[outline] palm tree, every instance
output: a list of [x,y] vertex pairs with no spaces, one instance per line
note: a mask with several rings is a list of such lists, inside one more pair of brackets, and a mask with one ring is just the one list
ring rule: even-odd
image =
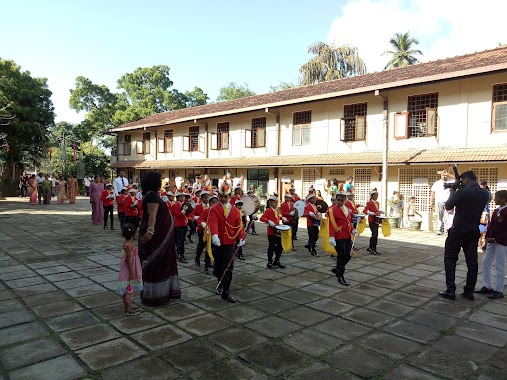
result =
[[424,55],[420,50],[412,49],[414,46],[419,44],[419,41],[413,37],[410,36],[408,31],[407,33],[395,33],[389,42],[395,51],[386,51],[381,55],[387,54],[391,54],[391,59],[387,64],[385,68],[386,69],[405,67],[419,62],[417,58],[413,55]]
[[326,44],[322,42],[318,42],[311,44],[308,48],[308,53],[317,55],[312,58],[305,64],[300,67],[300,85],[306,85],[323,82],[366,73],[366,67],[361,57],[359,57],[357,47],[346,45],[338,46],[334,44]]

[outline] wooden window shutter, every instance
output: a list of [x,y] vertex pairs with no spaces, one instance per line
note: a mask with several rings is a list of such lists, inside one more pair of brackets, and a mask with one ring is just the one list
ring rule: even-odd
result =
[[159,138],[158,137],[157,142],[158,153],[165,153],[165,142],[163,138]]
[[409,113],[407,112],[400,112],[402,113],[397,113],[395,114],[394,123],[394,138],[398,140],[401,139],[407,139],[408,137],[408,127]]
[[205,151],[205,137],[203,136],[199,136],[198,148],[199,152],[204,153]]
[[363,141],[365,140],[366,130],[366,116],[356,116],[355,119],[355,140],[358,141]]
[[190,136],[183,136],[183,151],[190,151]]
[[144,154],[150,154],[151,152],[150,148],[151,146],[151,140],[144,140],[144,145],[145,151],[144,149]]
[[266,145],[266,128],[258,128],[256,132],[257,132],[257,147],[265,147]]
[[139,141],[136,141],[136,153],[139,154],[143,154],[143,143],[145,143],[141,140],[137,140]]
[[172,153],[173,151],[173,138],[167,137],[165,139],[165,152],[168,153]]
[[221,146],[223,150],[228,150],[229,148],[229,132],[222,132],[221,135]]
[[252,130],[248,129],[246,129],[245,132],[245,147],[250,148],[252,148]]
[[118,155],[125,155],[125,143],[118,143]]
[[340,141],[346,141],[345,138],[345,132],[346,128],[345,119],[341,118],[340,121]]
[[435,108],[427,108],[426,111],[426,136],[434,136],[436,135],[437,127],[437,109]]
[[299,146],[302,145],[302,132],[301,125],[294,125],[293,128],[293,145]]
[[215,133],[211,133],[211,150],[218,150],[218,135]]

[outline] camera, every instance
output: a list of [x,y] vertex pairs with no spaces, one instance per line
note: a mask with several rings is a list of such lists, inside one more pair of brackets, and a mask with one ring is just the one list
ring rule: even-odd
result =
[[452,189],[455,191],[459,190],[462,186],[461,179],[461,175],[459,174],[458,165],[456,164],[454,164],[452,168],[455,177],[455,181],[452,183],[443,183],[444,189]]

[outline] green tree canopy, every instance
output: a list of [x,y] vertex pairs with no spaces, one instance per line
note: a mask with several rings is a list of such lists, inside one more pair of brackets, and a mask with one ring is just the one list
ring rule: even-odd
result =
[[318,42],[311,44],[308,48],[308,52],[315,55],[305,64],[300,67],[300,85],[307,85],[339,79],[351,76],[365,74],[366,72],[366,66],[362,59],[358,54],[358,50],[356,47],[347,45],[338,46],[334,44],[326,44],[322,42]]
[[232,82],[227,86],[220,88],[218,97],[217,98],[217,102],[227,101],[245,97],[256,95],[254,92],[250,90],[248,84],[244,83],[238,86],[235,82]]
[[412,48],[419,44],[419,41],[413,37],[410,36],[408,31],[405,33],[395,33],[389,42],[394,50],[384,52],[383,55],[390,55],[391,58],[385,67],[385,70],[394,68],[405,67],[419,62],[415,55],[423,55],[422,51]]
[[270,92],[275,92],[285,90],[296,87],[296,85],[292,83],[280,81],[277,85],[273,86],[270,86]]
[[81,76],[76,78],[76,88],[70,90],[71,94],[69,103],[70,107],[78,111],[86,111],[85,125],[92,129],[94,138],[104,130],[157,113],[194,106],[206,104],[209,97],[197,86],[193,90],[182,93],[172,87],[173,83],[169,78],[170,68],[164,65],[157,65],[149,68],[137,68],[134,72],[123,75],[117,82],[117,88],[120,92],[112,92],[107,86],[94,84],[90,79]]
[[38,164],[47,154],[49,141],[47,135],[48,129],[54,122],[54,108],[50,98],[52,94],[48,87],[46,78],[33,78],[29,71],[24,71],[13,61],[4,60],[0,58],[0,109],[2,109],[2,121],[0,125],[1,146],[0,160],[4,167],[4,172],[14,178],[16,173],[14,169],[22,160],[26,153],[33,164]]

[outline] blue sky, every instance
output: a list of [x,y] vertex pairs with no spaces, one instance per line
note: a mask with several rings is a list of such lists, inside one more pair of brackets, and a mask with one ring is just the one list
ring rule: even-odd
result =
[[[214,100],[220,88],[230,82],[247,83],[254,92],[261,93],[269,91],[269,86],[283,82],[297,82],[299,67],[309,59],[306,49],[310,43],[318,41],[356,44],[370,71],[381,70],[388,58],[379,55],[389,48],[388,41],[393,32],[410,30],[421,42],[420,48],[426,54],[421,60],[434,59],[494,47],[500,42],[507,42],[507,35],[502,18],[496,22],[492,18],[499,17],[506,12],[490,12],[492,7],[473,9],[468,6],[478,4],[470,0],[390,0],[315,0],[311,2],[298,0],[218,1],[170,1],[154,0],[136,1],[18,0],[4,2],[1,12],[12,16],[2,18],[2,42],[0,46],[0,58],[13,60],[34,75],[48,78],[58,119],[77,122],[83,118],[68,108],[69,89],[73,87],[75,78],[80,75],[90,78],[94,83],[103,84],[114,90],[119,76],[138,68],[160,64],[169,65],[174,88],[183,91],[199,86]],[[505,10],[507,1],[493,0],[497,11]],[[476,28],[469,28],[472,21]]]

